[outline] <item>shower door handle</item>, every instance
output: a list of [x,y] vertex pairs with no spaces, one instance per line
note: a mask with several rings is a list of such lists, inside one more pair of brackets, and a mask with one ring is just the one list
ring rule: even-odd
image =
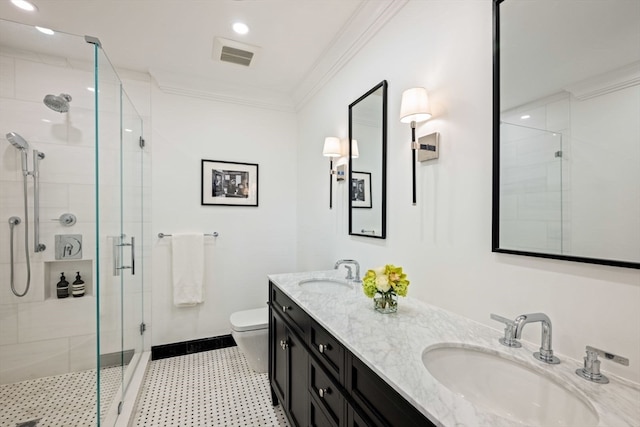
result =
[[[114,261],[114,276],[120,276],[120,270],[127,269],[131,269],[131,274],[135,276],[135,237],[131,236],[131,243],[117,243],[117,239],[114,239],[113,255]],[[121,265],[120,254],[120,248],[128,246],[131,247],[131,265],[127,266]],[[120,238],[123,239],[124,235]]]

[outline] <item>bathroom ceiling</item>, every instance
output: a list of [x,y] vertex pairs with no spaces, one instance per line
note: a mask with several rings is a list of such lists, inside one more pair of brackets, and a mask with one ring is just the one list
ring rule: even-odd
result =
[[[162,87],[220,97],[235,93],[248,100],[253,95],[283,109],[290,109],[300,105],[336,67],[340,66],[408,0],[82,0],[32,0],[38,8],[38,12],[30,13],[17,9],[7,0],[0,2],[0,18],[80,35],[90,35],[99,38],[111,62],[118,68],[150,73]],[[216,36],[260,47],[254,63],[249,67],[221,62],[213,58],[214,42]],[[249,26],[250,32],[245,35],[237,35],[231,25],[241,20]]]

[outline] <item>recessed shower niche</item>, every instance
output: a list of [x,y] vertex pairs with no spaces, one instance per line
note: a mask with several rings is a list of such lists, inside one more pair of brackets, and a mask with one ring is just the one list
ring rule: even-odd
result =
[[93,273],[93,260],[71,260],[69,261],[46,261],[44,264],[45,296],[45,300],[57,300],[57,284],[60,280],[61,273],[64,273],[66,279],[69,283],[69,297],[64,299],[77,299],[72,296],[71,291],[71,285],[75,280],[77,272],[79,272],[84,283],[85,289],[84,297],[89,296],[94,296]]

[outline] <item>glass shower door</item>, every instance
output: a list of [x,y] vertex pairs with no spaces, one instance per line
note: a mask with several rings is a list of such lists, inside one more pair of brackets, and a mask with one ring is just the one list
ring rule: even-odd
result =
[[122,173],[121,186],[121,231],[124,241],[123,252],[123,263],[132,268],[123,270],[121,277],[121,289],[122,359],[123,372],[122,385],[122,396],[126,394],[129,383],[142,354],[145,325],[143,321],[143,277],[143,241],[144,207],[143,203],[144,189],[144,153],[143,122],[126,93],[122,89],[121,96],[122,103],[121,156]]
[[96,48],[96,137],[97,193],[99,270],[98,333],[98,396],[100,415],[100,425],[111,426],[119,416],[129,383],[142,352],[142,301],[143,289],[141,257],[142,239],[142,200],[143,152],[140,142],[142,135],[142,120],[122,88],[122,84],[102,49]]

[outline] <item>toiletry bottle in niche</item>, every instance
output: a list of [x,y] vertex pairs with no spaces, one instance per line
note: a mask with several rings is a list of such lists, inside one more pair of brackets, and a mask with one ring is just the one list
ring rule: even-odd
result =
[[79,272],[77,272],[76,279],[72,284],[72,293],[73,297],[80,297],[84,296],[85,292],[85,282],[82,280]]
[[69,295],[69,283],[66,279],[64,275],[64,272],[61,273],[60,281],[56,284],[57,297],[61,299],[62,298],[67,298]]

